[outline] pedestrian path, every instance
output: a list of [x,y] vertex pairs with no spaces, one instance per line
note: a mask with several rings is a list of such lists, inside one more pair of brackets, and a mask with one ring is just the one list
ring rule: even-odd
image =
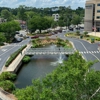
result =
[[100,51],[81,51],[78,53],[83,54],[92,54],[90,53],[95,54],[97,53],[98,55],[100,52]]

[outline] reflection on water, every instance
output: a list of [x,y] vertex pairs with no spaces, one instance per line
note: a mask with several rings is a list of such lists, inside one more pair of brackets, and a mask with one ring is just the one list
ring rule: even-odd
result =
[[[23,88],[27,86],[32,84],[32,79],[35,79],[45,77],[45,75],[51,72],[56,68],[59,63],[62,63],[63,59],[68,59],[64,56],[66,55],[35,55],[31,58],[31,62],[30,62],[27,64],[22,66],[21,70],[19,71],[18,76],[15,82],[16,87],[19,88]],[[56,48],[55,47],[55,45],[49,47],[52,49]]]

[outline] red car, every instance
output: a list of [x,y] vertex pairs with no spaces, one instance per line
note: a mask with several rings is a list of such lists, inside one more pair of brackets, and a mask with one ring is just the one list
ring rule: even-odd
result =
[[38,38],[40,37],[37,35],[34,36],[32,36],[31,39]]

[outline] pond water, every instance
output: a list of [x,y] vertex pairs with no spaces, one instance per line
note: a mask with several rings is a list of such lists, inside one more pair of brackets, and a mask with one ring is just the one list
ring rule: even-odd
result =
[[[66,60],[68,58],[64,55],[58,54],[60,55],[36,55],[32,56],[31,61],[29,63],[22,66],[18,73],[17,80],[16,78],[15,84],[17,88],[23,88],[27,86],[32,84],[32,80],[35,79],[40,78],[40,79],[46,76],[46,74],[50,73],[51,72],[57,67],[60,62],[60,64],[64,61],[62,60]],[[54,49],[57,47],[54,45],[49,46],[45,47],[45,48]]]

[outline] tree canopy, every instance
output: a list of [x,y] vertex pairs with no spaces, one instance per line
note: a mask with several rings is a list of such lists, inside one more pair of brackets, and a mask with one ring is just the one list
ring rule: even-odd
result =
[[72,55],[68,58],[68,61],[66,61],[61,65],[58,66],[56,70],[55,70],[50,74],[48,74],[44,79],[43,77],[42,81],[38,79],[31,82],[33,83],[32,85],[22,89],[18,89],[14,92],[18,100],[100,100],[100,96],[98,91],[96,90],[100,90],[100,72],[98,71],[91,70],[90,67],[94,64],[91,62],[87,62],[83,59],[82,58],[80,54],[76,53]]
[[15,31],[19,31],[20,30],[20,26],[18,22],[12,21],[8,21],[10,22],[7,22],[0,24],[0,31],[3,32],[6,38],[6,40],[10,42],[11,40],[12,42],[12,38],[13,39],[15,35]]
[[37,30],[38,28],[41,34],[41,30],[44,30],[50,27],[51,25],[51,21],[48,19],[43,17],[37,16],[38,17],[33,17],[33,18],[29,20],[28,27],[31,32],[33,32]]

